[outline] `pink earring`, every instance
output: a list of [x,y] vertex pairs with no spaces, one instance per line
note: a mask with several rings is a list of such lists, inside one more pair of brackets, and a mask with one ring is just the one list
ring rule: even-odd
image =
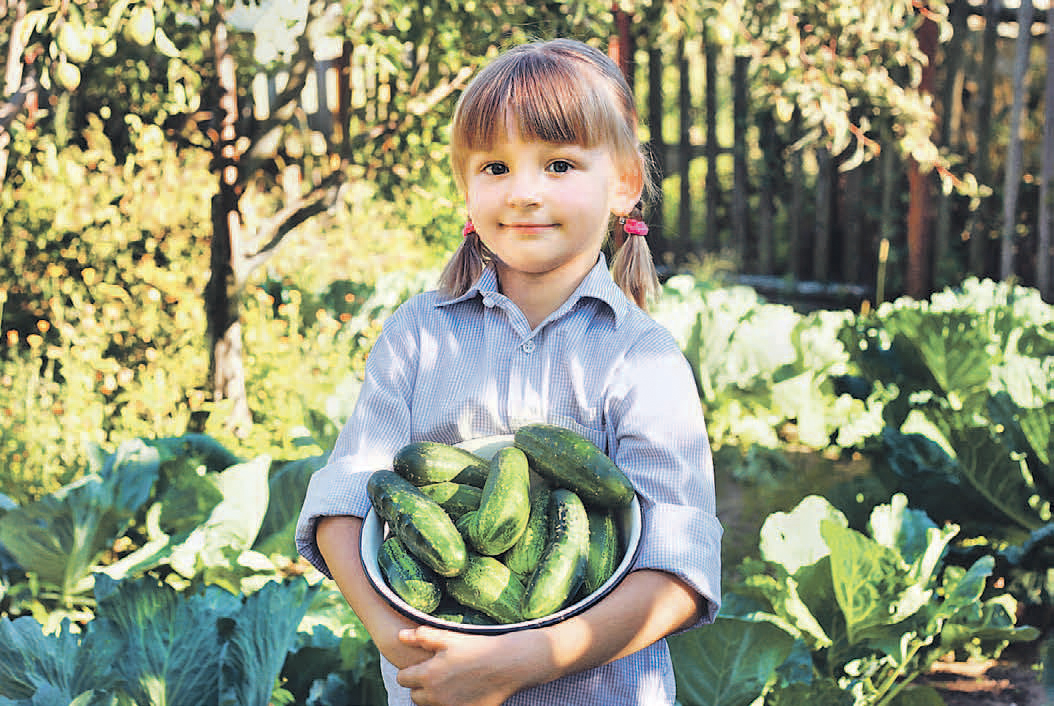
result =
[[470,219],[463,228],[462,233],[463,238],[471,234],[477,232],[473,224]]

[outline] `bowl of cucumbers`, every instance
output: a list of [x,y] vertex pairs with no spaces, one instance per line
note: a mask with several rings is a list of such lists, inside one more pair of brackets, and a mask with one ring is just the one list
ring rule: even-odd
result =
[[418,441],[404,446],[393,459],[392,469],[374,472],[367,486],[372,506],[362,525],[360,555],[368,581],[396,610],[419,623],[459,632],[493,634],[539,627],[559,622],[585,610],[612,591],[632,568],[643,527],[640,503],[630,481],[600,449],[574,432],[549,424],[535,424],[520,428],[515,434],[474,439],[455,445]]

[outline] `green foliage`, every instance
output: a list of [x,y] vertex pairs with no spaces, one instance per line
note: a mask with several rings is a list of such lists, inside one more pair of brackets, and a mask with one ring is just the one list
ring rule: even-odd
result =
[[[137,436],[175,434],[185,430],[202,380],[186,379],[208,365],[199,341],[205,330],[202,308],[189,293],[201,291],[207,259],[202,203],[209,197],[204,160],[196,153],[178,154],[162,142],[122,165],[115,165],[110,147],[97,120],[85,133],[89,146],[49,150],[40,164],[22,164],[29,178],[11,191],[0,214],[0,236],[6,244],[0,253],[6,299],[3,309],[4,348],[0,352],[0,397],[5,431],[0,433],[0,459],[12,469],[53,469],[47,474],[2,479],[0,488],[21,498],[56,488],[84,467],[83,449],[90,443],[107,444],[112,430],[121,429],[120,440]],[[17,430],[32,428],[37,437],[22,436]],[[32,439],[55,439],[55,444],[42,445]],[[142,142],[150,142],[149,130],[143,130]]]
[[63,703],[112,703],[150,705],[240,704],[266,706],[270,701],[272,687],[296,638],[297,628],[319,589],[301,579],[269,583],[250,595],[238,596],[216,588],[185,594],[147,579],[117,583],[100,576],[96,583],[97,614],[82,635],[75,635],[66,622],[55,635],[42,634],[33,619],[0,617],[0,634],[4,635],[0,676],[0,703],[55,703],[60,696]]
[[960,291],[946,291],[923,303],[902,298],[845,327],[841,335],[863,382],[884,398],[883,417],[885,428],[877,442],[869,448],[889,487],[901,488],[936,520],[959,523],[967,536],[986,536],[995,541],[1020,541],[1024,534],[1050,522],[1054,485],[1051,457],[1054,415],[1054,309],[1042,301],[1034,290],[970,279]]
[[751,287],[712,287],[687,275],[677,275],[666,282],[661,303],[652,314],[677,337],[693,369],[701,398],[708,413],[708,430],[716,446],[731,444],[775,447],[782,443],[781,434],[811,448],[852,447],[882,428],[869,407],[835,385],[836,378],[848,371],[849,355],[834,334],[853,317],[849,312],[820,311],[801,316],[789,306],[767,303]]
[[[856,705],[889,704],[912,680],[945,654],[968,648],[988,654],[997,653],[1010,641],[1036,639],[1037,629],[1014,626],[1014,604],[1008,595],[984,597],[995,558],[983,556],[967,568],[945,564],[945,551],[958,530],[953,524],[939,529],[922,511],[909,509],[904,495],[895,495],[889,503],[873,509],[866,533],[847,526],[846,518],[823,498],[810,496],[789,512],[770,515],[761,529],[760,559],[747,559],[742,568],[744,578],[726,594],[722,616],[739,619],[725,624],[748,637],[755,623],[778,627],[810,652],[811,669],[802,670],[794,665],[797,653],[771,642],[768,653],[787,660],[765,681],[749,678],[753,698],[765,692],[765,703],[789,703],[795,698]],[[713,644],[704,630],[684,637],[707,656],[695,663],[704,665],[719,660],[724,647],[739,640],[732,636]],[[689,663],[684,679],[701,677]]]

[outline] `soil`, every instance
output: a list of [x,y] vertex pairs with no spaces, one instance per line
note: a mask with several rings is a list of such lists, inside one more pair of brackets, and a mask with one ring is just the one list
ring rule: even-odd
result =
[[[889,499],[868,498],[868,469],[858,462],[826,459],[815,454],[803,454],[794,459],[790,475],[769,483],[735,479],[715,460],[719,516],[725,530],[722,553],[726,576],[732,576],[735,567],[747,556],[757,556],[758,533],[765,518],[773,512],[791,510],[806,494],[815,493],[830,497],[838,492],[843,481],[854,481],[862,507],[869,507]],[[1054,686],[1046,686],[1040,672],[1035,665],[1041,662],[1029,645],[1017,650],[1012,644],[998,660],[939,661],[929,673],[918,678],[914,683],[934,687],[948,706],[1054,706]]]
[[916,683],[932,686],[939,692],[948,706],[1053,706],[1037,673],[1031,666],[1018,664],[1008,660],[987,660],[989,661],[940,662],[926,675],[917,679]]

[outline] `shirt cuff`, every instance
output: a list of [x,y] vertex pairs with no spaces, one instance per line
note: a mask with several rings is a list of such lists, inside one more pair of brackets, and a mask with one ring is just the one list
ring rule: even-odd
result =
[[369,471],[354,471],[338,461],[315,472],[310,479],[296,528],[295,539],[298,553],[327,577],[333,577],[318,548],[316,537],[316,529],[319,518],[330,516],[345,516],[364,517],[371,507],[366,488],[368,480],[373,473]]
[[656,503],[645,509],[638,553],[633,568],[664,571],[680,578],[706,601],[700,619],[688,629],[714,622],[721,604],[720,582],[721,578],[721,540],[723,529],[716,516],[696,508],[683,505]]

